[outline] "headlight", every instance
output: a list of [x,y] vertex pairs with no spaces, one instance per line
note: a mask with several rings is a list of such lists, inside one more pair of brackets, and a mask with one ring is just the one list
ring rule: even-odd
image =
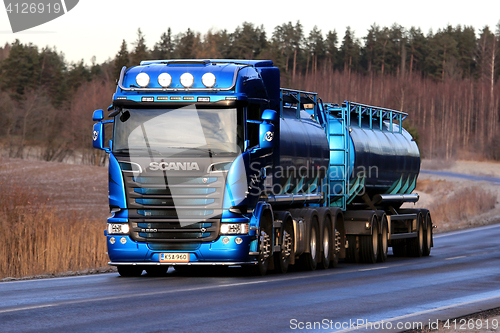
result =
[[117,234],[128,234],[130,230],[129,226],[128,224],[120,223],[109,223],[107,226],[108,235]]
[[222,223],[220,229],[220,233],[223,234],[247,234],[248,232],[248,224],[237,223],[235,224],[226,223]]
[[140,87],[145,88],[149,84],[150,78],[148,74],[144,73],[139,73],[136,77],[136,82]]

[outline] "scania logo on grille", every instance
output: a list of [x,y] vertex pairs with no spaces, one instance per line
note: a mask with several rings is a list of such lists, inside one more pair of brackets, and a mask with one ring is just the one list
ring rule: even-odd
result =
[[161,163],[155,162],[151,162],[148,168],[152,171],[163,170],[161,171],[180,170],[185,170],[189,171],[194,170],[200,170],[198,165],[197,162],[159,162]]

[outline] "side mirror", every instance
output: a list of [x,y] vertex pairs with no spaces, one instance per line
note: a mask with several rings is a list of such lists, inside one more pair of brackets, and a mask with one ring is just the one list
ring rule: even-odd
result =
[[104,118],[103,111],[102,109],[97,109],[99,110],[95,110],[93,114],[93,121],[100,121]]
[[274,136],[275,132],[273,123],[277,123],[279,121],[279,117],[276,111],[268,109],[266,109],[262,114],[261,118],[262,122],[259,126],[259,142],[260,140],[259,147],[262,148],[274,148]]
[[259,147],[262,148],[273,148],[274,146],[274,136],[275,132],[274,130],[274,126],[272,123],[266,122],[265,121],[259,125]]
[[99,123],[94,124],[93,129],[93,137],[92,135],[93,141],[93,147],[97,149],[105,150],[104,143],[104,136],[105,138],[104,131],[104,124],[101,122],[97,122]]
[[261,119],[264,121],[272,122],[273,123],[277,123],[279,119],[279,117],[276,111],[270,109],[266,109],[262,114]]

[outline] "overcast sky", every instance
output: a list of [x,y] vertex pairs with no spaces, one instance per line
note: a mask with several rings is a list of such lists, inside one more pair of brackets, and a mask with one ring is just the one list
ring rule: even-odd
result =
[[89,65],[92,56],[96,56],[97,64],[115,56],[119,49],[122,39],[126,40],[131,50],[131,44],[136,38],[137,29],[141,28],[145,36],[147,46],[151,48],[160,39],[160,35],[170,27],[174,35],[190,28],[195,31],[205,33],[210,29],[217,30],[227,29],[230,33],[244,21],[264,26],[269,39],[275,27],[289,21],[295,23],[298,19],[302,23],[306,36],[316,24],[325,35],[329,30],[336,30],[341,41],[347,26],[351,26],[358,38],[365,36],[370,26],[375,23],[381,26],[390,26],[395,22],[406,28],[420,27],[425,34],[432,28],[434,32],[449,25],[472,25],[478,31],[488,24],[494,32],[500,19],[500,0],[451,1],[447,0],[420,0],[412,1],[390,0],[369,0],[341,1],[333,0],[279,1],[265,0],[227,1],[187,0],[183,1],[153,0],[80,0],[76,7],[62,16],[42,25],[23,32],[12,33],[7,14],[4,8],[0,8],[0,46],[18,39],[23,43],[31,42],[39,47],[56,46],[58,51],[63,51],[68,62],[75,62],[82,59]]

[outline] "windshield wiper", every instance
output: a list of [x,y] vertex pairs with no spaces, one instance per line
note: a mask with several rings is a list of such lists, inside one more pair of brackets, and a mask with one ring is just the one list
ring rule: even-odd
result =
[[160,155],[162,155],[159,151],[151,149],[137,148],[123,148],[115,150],[116,153],[130,153],[130,151],[133,151],[142,152],[146,154],[152,153]]
[[180,149],[195,150],[204,152],[208,152],[210,158],[211,157],[214,155],[218,155],[212,151],[211,148],[207,148],[191,147],[173,147],[171,148]]

